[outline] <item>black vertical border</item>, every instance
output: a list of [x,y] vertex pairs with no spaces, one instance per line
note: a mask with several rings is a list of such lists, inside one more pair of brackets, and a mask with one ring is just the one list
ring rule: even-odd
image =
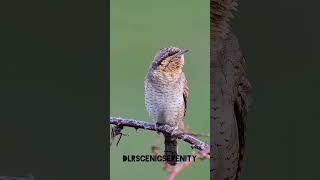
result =
[[109,33],[110,2],[105,0],[95,0],[91,1],[79,0],[34,0],[30,1],[18,0],[0,1],[0,20],[1,24],[0,33],[0,122],[0,176],[24,176],[30,174],[37,180],[75,179],[80,180],[92,179],[96,180],[109,179],[109,130],[108,126],[109,106]]

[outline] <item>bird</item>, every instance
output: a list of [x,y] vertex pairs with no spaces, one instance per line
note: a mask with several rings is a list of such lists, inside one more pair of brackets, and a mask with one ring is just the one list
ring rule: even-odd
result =
[[211,132],[210,136],[211,152],[211,179],[218,180],[239,180],[242,171],[245,154],[246,140],[246,133],[247,119],[251,102],[251,85],[247,76],[246,67],[247,62],[242,53],[238,39],[231,29],[230,22],[240,0],[210,0],[210,7],[210,63],[211,71],[210,76],[211,80],[210,84],[211,112]]
[[[184,122],[187,106],[187,99],[189,92],[188,83],[185,75],[183,71],[184,61],[184,54],[190,50],[183,50],[176,47],[168,47],[166,48],[162,48],[157,52],[148,69],[144,82],[144,89],[145,105],[148,112],[151,117],[156,123],[156,127],[168,125],[176,130],[184,130]],[[176,165],[177,147],[177,138],[172,135],[164,134],[164,142],[165,146],[164,155],[170,165]]]

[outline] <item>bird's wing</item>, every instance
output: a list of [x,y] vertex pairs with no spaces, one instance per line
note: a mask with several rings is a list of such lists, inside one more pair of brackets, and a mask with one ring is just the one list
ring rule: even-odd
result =
[[183,75],[183,86],[184,84],[183,89],[183,95],[185,108],[184,112],[184,116],[185,116],[187,108],[187,98],[189,94],[188,82],[187,81],[184,74]]
[[244,151],[246,142],[245,143],[246,137],[246,123],[247,115],[249,111],[249,107],[251,102],[251,95],[250,97],[251,91],[251,85],[246,75],[246,69],[245,64],[246,66],[246,61],[244,57],[243,57],[241,61],[240,60],[243,69],[242,74],[242,75],[237,83],[236,91],[236,95],[234,105],[235,116],[237,121],[238,132],[239,140],[239,156],[238,177],[241,172],[243,164],[244,155]]

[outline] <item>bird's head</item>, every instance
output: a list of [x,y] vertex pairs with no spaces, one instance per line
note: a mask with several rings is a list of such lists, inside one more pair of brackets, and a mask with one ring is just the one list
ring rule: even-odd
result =
[[156,55],[151,65],[151,68],[156,71],[160,72],[169,73],[178,73],[182,72],[182,70],[184,63],[184,54],[189,51],[187,50],[182,50],[178,48],[174,47],[171,47],[167,48],[161,48]]

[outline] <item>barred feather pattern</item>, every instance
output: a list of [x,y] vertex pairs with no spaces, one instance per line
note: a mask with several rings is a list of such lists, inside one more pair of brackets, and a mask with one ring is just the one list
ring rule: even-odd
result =
[[237,0],[211,0],[210,3],[210,16],[211,36],[215,39],[219,38],[224,39],[226,35],[230,30],[230,26],[229,23],[233,16],[232,12],[237,10],[237,6],[238,6]]
[[247,63],[244,57],[241,59],[239,67],[242,67],[238,69],[237,69],[236,73],[238,78],[235,83],[234,94],[235,95],[234,100],[234,109],[235,117],[237,121],[238,132],[239,144],[239,151],[238,168],[236,178],[236,180],[240,178],[239,177],[242,171],[243,166],[245,149],[246,141],[246,130],[247,132],[246,126],[247,116],[250,109],[250,105],[252,101],[251,96],[252,88],[247,76],[246,71],[247,73],[246,65]]
[[211,154],[212,159],[211,164],[211,180],[239,180],[240,174],[242,170],[244,158],[246,139],[246,122],[251,100],[251,86],[246,73],[247,71],[246,66],[247,62],[242,53],[236,36],[231,31],[226,34],[225,39],[221,39],[211,40],[210,52],[211,62],[211,70],[210,77],[212,77],[211,82],[211,142],[212,148],[216,153]]

